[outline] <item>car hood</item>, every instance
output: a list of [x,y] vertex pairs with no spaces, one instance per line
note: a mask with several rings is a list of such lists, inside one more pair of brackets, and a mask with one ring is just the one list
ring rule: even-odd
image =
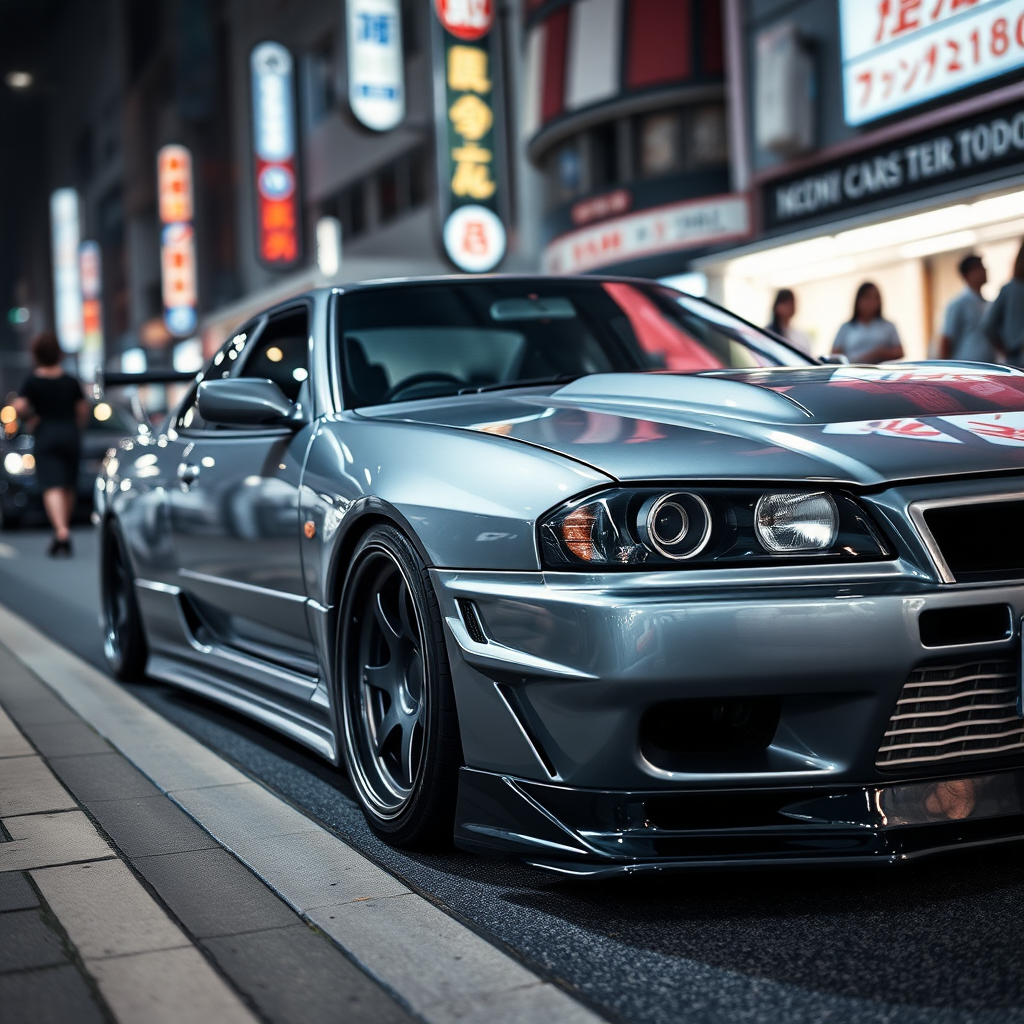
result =
[[985,364],[920,362],[870,366],[830,366],[693,373],[590,374],[558,389],[520,389],[360,410],[360,415],[481,431],[557,451],[624,481],[677,479],[724,480],[827,480],[861,485],[953,475],[1024,470],[1024,372]]

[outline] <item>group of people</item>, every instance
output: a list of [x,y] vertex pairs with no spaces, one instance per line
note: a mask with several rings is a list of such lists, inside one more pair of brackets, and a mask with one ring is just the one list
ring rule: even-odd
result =
[[[958,269],[966,287],[949,303],[945,313],[938,351],[939,358],[963,361],[1001,362],[1024,367],[1024,249],[1023,245],[1016,258],[1013,276],[990,304],[982,295],[982,288],[987,282],[987,272],[981,257],[973,253],[962,258]],[[851,363],[874,363],[902,358],[904,352],[896,326],[883,317],[881,292],[875,283],[866,280],[857,289],[851,318],[840,326],[832,345],[831,354],[845,356]],[[793,290],[785,288],[777,292],[768,329],[805,353],[810,354],[810,338],[792,324],[797,309]]]

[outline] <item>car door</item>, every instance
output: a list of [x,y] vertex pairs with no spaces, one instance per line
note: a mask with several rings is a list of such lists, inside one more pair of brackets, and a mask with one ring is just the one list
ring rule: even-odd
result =
[[[300,562],[298,490],[305,451],[312,432],[310,415],[297,427],[245,428],[216,426],[202,422],[193,392],[177,416],[178,486],[169,493],[170,518],[181,588],[203,625],[217,643],[313,677],[318,673],[306,617],[306,597]],[[207,376],[270,378],[307,413],[309,408],[310,310],[304,302],[254,324],[222,348]],[[283,675],[280,685],[291,697],[309,697],[308,688]]]

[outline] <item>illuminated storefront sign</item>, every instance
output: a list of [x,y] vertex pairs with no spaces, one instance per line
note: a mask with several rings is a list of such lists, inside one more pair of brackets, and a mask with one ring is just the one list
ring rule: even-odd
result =
[[959,181],[982,182],[1018,174],[1024,165],[1024,104],[1019,103],[981,113],[880,146],[822,165],[813,170],[765,184],[762,194],[765,227],[771,229],[840,216],[861,208],[885,207],[898,198],[944,194]]
[[77,352],[81,347],[83,338],[82,307],[79,267],[80,220],[78,194],[73,188],[61,188],[52,193],[50,200],[51,232],[56,332],[65,352]]
[[503,192],[503,139],[500,118],[500,68],[491,0],[436,0],[434,27],[434,58],[445,85],[435,95],[438,137],[439,191],[444,248],[450,260],[460,269],[472,273],[491,271],[499,264],[506,251],[506,232],[502,216],[506,198]]
[[749,203],[745,195],[727,194],[693,200],[688,200],[630,214],[571,232],[556,239],[545,248],[543,256],[544,271],[552,273],[582,273],[602,267],[664,253],[698,248],[748,236],[751,230]]
[[858,125],[1024,67],[1024,0],[840,0],[845,117],[848,124]]
[[193,215],[192,162],[190,153],[185,147],[173,144],[162,147],[158,154],[157,163],[159,212],[161,223],[161,275],[165,325],[172,335],[186,337],[195,331],[197,320],[196,258],[192,219]]
[[102,318],[102,266],[100,246],[97,242],[89,240],[81,243],[79,250],[80,281],[82,300],[83,343],[79,357],[79,371],[82,378],[87,380],[93,378],[96,370],[102,365],[104,345]]
[[349,100],[353,114],[363,125],[379,132],[393,129],[401,123],[405,115],[404,59],[401,32],[400,0],[347,0],[347,21]]
[[254,164],[257,222],[257,254],[261,262],[272,269],[286,269],[295,265],[300,259],[300,220],[299,216],[293,60],[287,49],[276,42],[265,42],[255,47],[251,55],[252,96],[255,158]]

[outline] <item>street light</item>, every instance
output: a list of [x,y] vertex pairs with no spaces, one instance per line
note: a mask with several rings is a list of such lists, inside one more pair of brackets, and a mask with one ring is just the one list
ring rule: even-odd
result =
[[30,72],[19,70],[9,71],[5,76],[5,82],[11,89],[19,91],[25,90],[31,87],[34,81],[34,77]]

